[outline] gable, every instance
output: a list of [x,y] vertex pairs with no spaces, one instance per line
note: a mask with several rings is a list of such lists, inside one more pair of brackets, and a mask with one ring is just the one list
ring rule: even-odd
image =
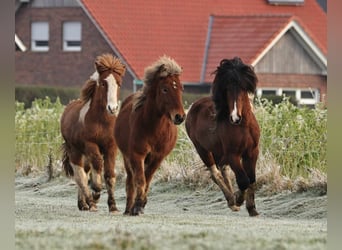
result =
[[280,73],[303,74],[313,74],[322,75],[326,74],[326,67],[320,60],[312,51],[310,47],[304,42],[294,29],[289,29],[269,51],[264,56],[255,66],[256,72],[261,73]]

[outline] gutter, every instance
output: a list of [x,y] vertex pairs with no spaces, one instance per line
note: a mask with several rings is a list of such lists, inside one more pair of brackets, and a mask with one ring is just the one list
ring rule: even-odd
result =
[[211,15],[209,17],[208,29],[205,46],[203,62],[202,67],[200,79],[200,83],[203,83],[205,79],[206,66],[207,66],[208,55],[210,43],[212,28],[213,21],[214,17],[215,16]]

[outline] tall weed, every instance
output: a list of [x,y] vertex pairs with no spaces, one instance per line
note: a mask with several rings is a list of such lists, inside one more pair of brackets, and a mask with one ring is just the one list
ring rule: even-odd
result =
[[[257,165],[257,180],[262,184],[269,182],[278,183],[277,187],[290,188],[296,180],[315,178],[318,182],[322,183],[326,180],[327,164],[327,109],[318,107],[314,109],[300,108],[293,105],[285,98],[281,103],[274,105],[266,100],[257,100],[255,107],[255,113],[261,129],[260,148],[260,153]],[[53,158],[52,164],[60,168],[61,153],[60,148],[62,141],[60,130],[60,118],[64,108],[58,99],[54,103],[47,97],[43,99],[38,99],[33,102],[31,108],[25,109],[23,103],[16,102],[15,127],[16,140],[15,145],[16,149],[15,164],[16,171],[22,174],[27,174],[33,171],[40,172],[49,164],[49,155]],[[181,181],[190,186],[202,186],[211,183],[208,172],[199,157],[182,124],[179,128],[178,140],[174,149],[162,164],[161,168],[156,174],[160,181]],[[123,171],[122,158],[119,153],[117,160],[117,171]]]

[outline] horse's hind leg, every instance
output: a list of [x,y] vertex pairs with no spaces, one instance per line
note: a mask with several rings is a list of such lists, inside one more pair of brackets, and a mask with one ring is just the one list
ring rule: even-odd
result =
[[84,170],[83,166],[81,164],[81,159],[78,160],[80,161],[73,161],[79,163],[74,163],[70,162],[71,165],[73,169],[74,175],[74,177],[79,189],[78,194],[78,206],[80,210],[84,210],[97,211],[96,206],[93,200],[89,190],[88,187],[88,177]]

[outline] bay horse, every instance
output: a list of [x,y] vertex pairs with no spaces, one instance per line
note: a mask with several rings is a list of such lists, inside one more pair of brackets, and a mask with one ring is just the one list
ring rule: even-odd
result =
[[[96,71],[84,85],[82,89],[80,98],[71,102],[66,106],[61,118],[61,131],[64,141],[62,146],[63,154],[63,167],[67,176],[73,176],[78,187],[78,201],[77,203],[79,210],[97,211],[96,204],[99,200],[102,187],[102,172],[104,169],[104,178],[108,195],[108,206],[110,212],[118,212],[114,197],[115,173],[115,160],[117,148],[113,134],[114,127],[119,108],[119,91],[126,68],[119,59],[110,54],[104,54],[97,57],[95,61],[95,67]],[[92,175],[90,182],[93,191],[91,195],[88,185],[88,174]]]
[[[212,96],[199,99],[193,104],[187,114],[185,125],[187,133],[194,145],[201,159],[209,170],[213,180],[220,188],[224,194],[229,207],[234,211],[238,211],[245,200],[247,210],[250,216],[258,216],[254,199],[256,178],[255,173],[255,169],[259,151],[259,147],[260,129],[257,121],[253,113],[248,94],[255,92],[258,79],[252,67],[243,63],[240,58],[222,59],[214,74],[215,76],[212,87]],[[239,190],[234,193],[233,189],[228,176],[228,170],[227,165],[229,165],[234,172]]]
[[155,172],[159,168],[161,163],[174,147],[177,139],[177,125],[181,124],[185,118],[185,112],[182,103],[182,97],[183,87],[179,78],[182,70],[175,60],[166,56],[164,56],[145,69],[144,76],[144,84],[142,90],[135,93],[129,96],[123,101],[116,123],[114,133],[117,144],[123,156],[125,170],[127,175],[126,184],[126,204],[125,215],[138,215],[143,214],[147,199],[150,183]]

